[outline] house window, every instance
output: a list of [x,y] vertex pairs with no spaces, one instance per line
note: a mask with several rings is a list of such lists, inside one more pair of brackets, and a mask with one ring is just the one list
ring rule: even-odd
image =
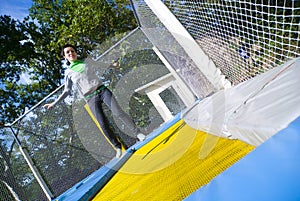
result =
[[185,108],[190,105],[194,102],[194,97],[192,93],[188,89],[180,80],[176,80],[173,75],[170,73],[163,76],[135,90],[135,92],[144,93],[148,96],[153,105],[161,116],[165,122],[171,119]]
[[173,86],[170,86],[163,91],[159,93],[159,95],[165,104],[167,108],[168,108],[172,115],[173,116],[177,114],[183,110],[186,106],[182,100],[178,95],[175,90]]

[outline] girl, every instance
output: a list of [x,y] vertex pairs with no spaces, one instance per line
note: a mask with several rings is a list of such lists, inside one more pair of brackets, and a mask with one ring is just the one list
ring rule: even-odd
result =
[[[134,122],[132,120],[121,108],[117,102],[111,91],[104,85],[100,79],[91,79],[92,75],[86,74],[88,66],[84,61],[78,59],[77,51],[75,46],[68,44],[62,47],[62,56],[67,60],[68,68],[65,72],[65,87],[62,93],[54,102],[50,103],[44,105],[48,110],[64,99],[71,93],[73,83],[76,84],[79,91],[85,99],[91,111],[95,118],[98,122],[100,126],[100,130],[105,136],[115,149],[117,158],[121,157],[122,153],[121,147],[122,145],[120,141],[117,136],[113,133],[109,127],[108,122],[103,110],[102,103],[106,104],[111,111],[114,116],[120,118],[125,125],[136,135],[139,140],[143,140],[146,136],[144,134],[140,133]],[[124,144],[123,146],[127,148]]]

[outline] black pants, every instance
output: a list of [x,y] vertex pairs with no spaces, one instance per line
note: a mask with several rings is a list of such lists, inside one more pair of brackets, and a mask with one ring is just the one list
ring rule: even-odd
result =
[[[126,126],[131,131],[130,136],[135,135],[135,137],[138,132],[138,129],[135,124],[129,116],[128,114],[123,111],[117,102],[111,91],[109,89],[105,88],[98,93],[88,99],[88,104],[91,110],[91,111],[100,125],[101,129],[103,133],[108,139],[115,148],[121,148],[121,143],[117,136],[116,136],[110,128],[108,120],[104,113],[103,108],[103,103],[106,104],[111,111],[113,115],[114,118],[117,118],[121,120],[125,127]],[[127,145],[123,145],[126,147],[127,149]]]

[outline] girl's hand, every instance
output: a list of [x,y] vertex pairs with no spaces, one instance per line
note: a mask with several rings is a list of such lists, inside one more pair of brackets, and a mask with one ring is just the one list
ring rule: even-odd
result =
[[53,107],[53,103],[49,103],[44,105],[41,107],[49,109]]
[[119,67],[119,62],[118,61],[114,61],[112,64],[112,66],[113,66],[117,68]]

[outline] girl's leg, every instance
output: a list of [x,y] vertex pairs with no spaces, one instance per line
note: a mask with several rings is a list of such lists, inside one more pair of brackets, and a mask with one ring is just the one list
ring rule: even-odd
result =
[[105,115],[102,107],[102,103],[101,94],[98,94],[92,97],[88,100],[88,104],[93,114],[100,125],[101,129],[101,132],[107,137],[110,142],[115,148],[115,149],[119,149],[121,148],[121,144],[115,135],[112,131],[109,126],[109,123]]
[[106,88],[102,91],[103,101],[110,109],[111,110],[113,115],[122,121],[123,125],[128,128],[129,128],[130,132],[131,133],[127,133],[131,136],[135,136],[134,137],[138,134],[139,130],[136,125],[126,112],[125,113],[119,105],[117,101],[110,90]]

